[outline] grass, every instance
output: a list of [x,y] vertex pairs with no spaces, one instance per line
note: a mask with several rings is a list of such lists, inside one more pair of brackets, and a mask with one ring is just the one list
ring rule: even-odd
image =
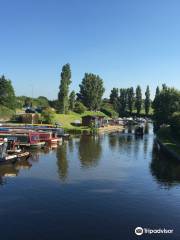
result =
[[88,132],[90,131],[90,128],[83,126],[75,126],[72,124],[75,120],[79,120],[81,121],[82,116],[89,115],[95,115],[108,117],[103,113],[101,112],[85,111],[83,114],[79,114],[74,112],[70,112],[67,114],[56,114],[55,117],[55,121],[61,123],[66,132],[75,133],[82,133],[83,131]]
[[161,142],[169,149],[173,151],[180,156],[180,142],[178,138],[173,136],[172,132],[171,131],[170,127],[164,127],[162,128],[158,131],[157,135]]
[[4,106],[0,105],[0,120],[6,121],[12,118],[12,116],[16,113],[14,111]]

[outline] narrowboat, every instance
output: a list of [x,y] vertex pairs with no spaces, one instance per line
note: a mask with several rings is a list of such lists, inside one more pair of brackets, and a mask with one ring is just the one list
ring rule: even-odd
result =
[[63,138],[59,138],[55,136],[57,135],[51,132],[41,131],[37,132],[39,133],[39,138],[41,142],[46,142],[48,144],[58,144],[62,139]]
[[6,132],[0,132],[0,138],[6,138],[9,140],[7,141],[13,140],[17,143],[22,147],[26,147],[39,148],[43,147],[45,144],[45,142],[40,141],[39,137],[39,133],[38,132],[30,131],[24,131],[19,132],[15,131],[10,131]]

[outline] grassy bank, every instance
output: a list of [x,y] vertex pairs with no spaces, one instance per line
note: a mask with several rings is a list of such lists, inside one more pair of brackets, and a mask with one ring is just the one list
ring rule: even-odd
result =
[[165,127],[161,128],[157,133],[157,136],[161,143],[166,146],[166,148],[170,150],[171,151],[176,152],[174,153],[178,155],[179,157],[180,155],[180,139],[179,139],[176,137],[174,137],[171,131],[170,127]]
[[71,133],[75,133],[80,134],[84,132],[90,132],[90,128],[83,126],[74,126],[73,123],[76,120],[82,121],[82,116],[89,115],[96,115],[105,116],[107,117],[104,113],[100,112],[87,111],[82,114],[74,113],[76,112],[71,112],[68,114],[56,114],[55,117],[55,121],[61,123],[66,132]]
[[4,106],[0,105],[0,121],[7,121],[11,119],[15,113],[16,112]]

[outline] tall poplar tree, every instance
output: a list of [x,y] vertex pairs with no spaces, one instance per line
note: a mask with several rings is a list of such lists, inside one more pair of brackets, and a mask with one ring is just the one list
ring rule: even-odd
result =
[[132,114],[134,103],[134,91],[133,87],[129,88],[127,90],[127,101],[128,109],[130,113],[131,114]]
[[144,105],[145,103],[145,112],[147,116],[149,113],[150,108],[151,104],[150,95],[150,91],[149,86],[147,86],[145,94],[145,100]]
[[142,106],[142,96],[141,87],[138,85],[136,89],[136,96],[135,105],[137,112],[138,116],[140,114]]
[[75,106],[76,95],[75,91],[72,91],[69,96],[69,109],[73,111]]
[[69,104],[68,96],[69,90],[69,86],[71,83],[71,71],[70,66],[71,65],[67,64],[62,67],[61,78],[59,90],[58,99],[59,108],[59,112],[65,114],[68,112]]

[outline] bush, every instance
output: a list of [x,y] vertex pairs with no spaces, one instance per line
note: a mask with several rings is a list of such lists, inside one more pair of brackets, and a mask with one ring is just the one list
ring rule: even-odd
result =
[[49,124],[55,123],[54,122],[55,115],[54,110],[53,112],[51,108],[47,108],[43,110],[41,114],[41,122]]
[[102,112],[106,115],[112,118],[118,117],[118,113],[114,110],[112,104],[106,103],[104,104],[103,104],[100,110]]
[[87,110],[85,106],[80,102],[77,102],[75,103],[74,112],[81,114],[85,112]]
[[173,113],[173,114],[171,118],[171,125],[172,133],[180,137],[180,112],[177,112]]

